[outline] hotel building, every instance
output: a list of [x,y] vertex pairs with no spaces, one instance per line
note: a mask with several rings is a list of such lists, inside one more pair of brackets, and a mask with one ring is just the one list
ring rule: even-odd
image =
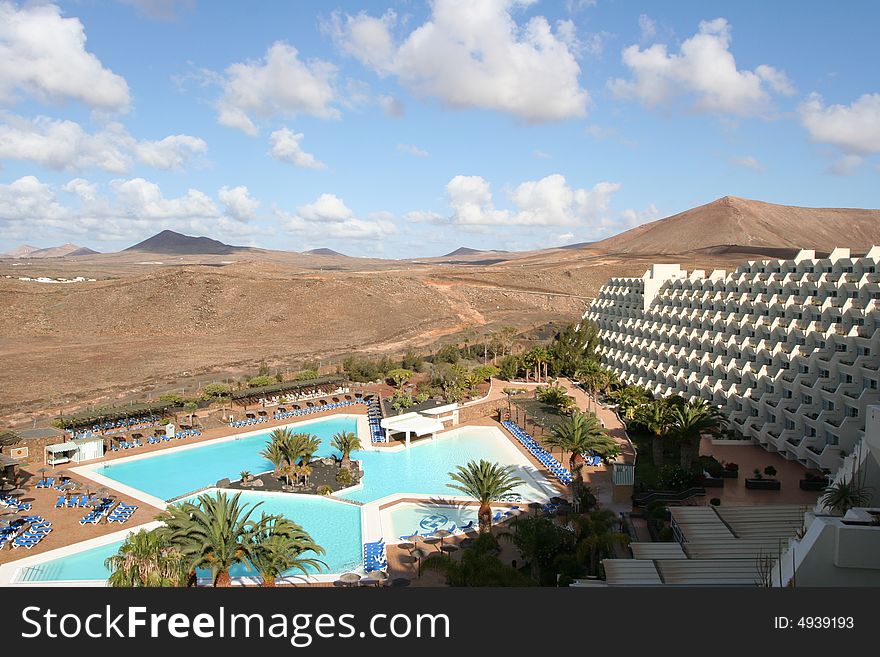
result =
[[583,316],[599,326],[603,363],[627,383],[643,386],[658,396],[677,394],[705,399],[722,407],[737,434],[802,465],[835,473],[864,437],[867,406],[880,403],[880,249],[875,246],[864,256],[854,258],[848,249],[838,248],[822,259],[814,251],[802,250],[791,260],[748,261],[732,272],[684,271],[679,265],[655,264],[640,278],[613,278],[604,286]]
[[632,543],[633,559],[605,559],[607,585],[880,586],[880,322],[880,247],[874,247],[863,257],[853,257],[847,249],[837,248],[825,259],[806,249],[790,260],[749,261],[731,272],[684,271],[679,265],[655,264],[640,278],[611,278],[583,316],[598,325],[603,363],[627,383],[643,386],[659,397],[672,394],[705,399],[722,407],[740,436],[807,467],[826,469],[835,483],[848,482],[868,493],[867,503],[840,516],[818,502],[813,510],[798,506],[711,507],[707,506],[670,508],[677,539],[671,543]]

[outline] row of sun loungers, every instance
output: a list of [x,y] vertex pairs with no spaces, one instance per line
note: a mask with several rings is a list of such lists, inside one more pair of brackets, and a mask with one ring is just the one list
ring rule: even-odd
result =
[[92,524],[96,524],[100,523],[101,519],[109,515],[115,503],[112,499],[105,498],[90,512],[83,517],[80,521],[80,525]]
[[135,505],[127,505],[120,502],[107,518],[108,522],[113,522],[124,523],[128,521],[133,513],[139,508]]
[[50,488],[54,486],[54,481],[55,481],[54,477],[47,477],[39,480],[36,485],[36,488]]
[[376,443],[386,442],[386,438],[383,430],[380,424],[383,418],[379,402],[375,400],[371,400],[363,403],[367,404],[368,412],[368,420],[370,428],[371,442]]
[[347,400],[301,409],[297,409],[281,412],[277,412],[273,415],[273,419],[276,420],[287,419],[291,417],[306,415],[320,411],[331,410],[348,406],[355,404],[357,402]]
[[27,511],[31,510],[31,503],[21,502],[13,497],[8,495],[0,495],[0,506],[2,506],[17,511]]
[[386,569],[388,566],[384,540],[380,539],[379,541],[364,543],[364,570],[368,573],[373,571]]
[[117,451],[121,449],[130,449],[140,447],[144,445],[139,439],[135,439],[132,441],[121,441],[117,444],[111,444],[111,451]]
[[86,507],[92,500],[89,495],[84,494],[80,495],[73,495],[68,497],[64,495],[58,497],[54,508],[61,508],[66,507],[71,508],[75,507],[82,508]]
[[98,423],[87,429],[78,431],[67,431],[72,439],[85,438],[89,438],[102,435],[106,432],[125,430],[144,429],[159,425],[160,418],[154,415],[137,417],[113,422],[109,422]]
[[236,428],[264,423],[268,421],[268,418],[265,416],[259,416],[261,417],[248,418],[231,422],[229,424],[230,427]]
[[569,470],[563,466],[545,449],[531,436],[527,433],[513,421],[508,420],[501,423],[516,439],[564,485],[569,485],[573,481],[573,477]]
[[13,548],[23,547],[29,550],[43,540],[52,530],[51,523],[40,516],[35,515],[20,519],[4,529],[0,530],[0,550],[4,547],[7,542],[11,542]]

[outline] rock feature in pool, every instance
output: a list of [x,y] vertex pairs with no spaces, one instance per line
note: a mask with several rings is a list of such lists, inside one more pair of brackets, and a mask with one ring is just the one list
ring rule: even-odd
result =
[[276,477],[273,470],[251,475],[248,480],[241,479],[234,481],[223,479],[217,482],[216,487],[237,490],[248,490],[320,495],[333,493],[359,484],[363,476],[362,464],[358,461],[352,460],[349,470],[350,480],[339,474],[343,470],[340,460],[334,457],[326,457],[313,460],[308,465],[309,470],[307,478],[295,466],[287,476]]

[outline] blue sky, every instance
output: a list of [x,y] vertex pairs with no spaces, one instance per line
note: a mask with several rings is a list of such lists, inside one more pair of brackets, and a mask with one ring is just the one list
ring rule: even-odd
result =
[[422,2],[229,2],[198,0],[73,0],[56,4],[0,2],[0,252],[22,243],[45,246],[71,241],[104,251],[120,249],[165,228],[215,237],[227,242],[293,250],[329,247],[354,255],[408,257],[442,254],[458,246],[523,250],[597,239],[729,194],[779,203],[815,206],[876,207],[880,157],[880,87],[876,70],[880,8],[876,3],[780,2],[684,2],[445,0]]

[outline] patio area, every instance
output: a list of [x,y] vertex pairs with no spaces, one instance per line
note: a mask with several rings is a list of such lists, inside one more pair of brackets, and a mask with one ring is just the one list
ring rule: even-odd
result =
[[[735,479],[724,479],[724,488],[707,488],[706,503],[713,497],[719,497],[723,506],[741,506],[761,504],[796,504],[813,505],[821,493],[814,491],[804,491],[799,488],[799,482],[804,476],[806,469],[795,461],[788,460],[779,455],[752,444],[736,445],[717,445],[708,440],[704,440],[701,447],[701,454],[714,456],[719,462],[736,462],[739,466],[739,477]],[[771,465],[777,470],[776,479],[781,482],[781,490],[754,490],[745,488],[745,479],[753,477],[753,472],[756,467],[763,472],[764,468]]]

